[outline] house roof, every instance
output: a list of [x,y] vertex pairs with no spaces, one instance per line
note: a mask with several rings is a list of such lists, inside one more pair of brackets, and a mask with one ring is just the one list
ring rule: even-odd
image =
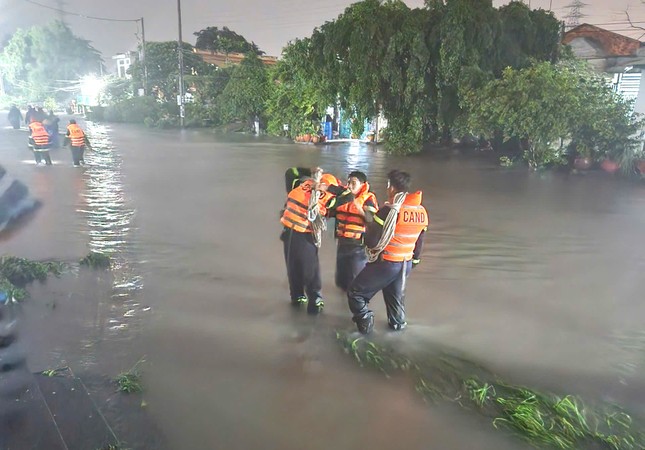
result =
[[640,41],[596,26],[584,23],[574,28],[565,33],[562,42],[564,44],[569,44],[577,38],[581,38],[588,42],[601,51],[604,57],[621,57],[636,56],[642,44]]
[[[229,53],[228,55],[224,53],[214,53],[206,50],[194,49],[192,50],[201,57],[205,62],[220,67],[224,67],[238,64],[245,58],[244,54],[238,53]],[[277,57],[263,55],[258,58],[266,65],[273,65],[277,63],[278,59]]]

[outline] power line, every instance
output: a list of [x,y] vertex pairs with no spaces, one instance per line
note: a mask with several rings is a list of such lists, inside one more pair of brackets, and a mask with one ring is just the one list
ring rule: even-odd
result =
[[77,13],[70,12],[60,8],[53,7],[48,5],[42,4],[32,0],[23,0],[26,2],[48,9],[61,13],[61,14],[75,16],[87,19],[106,21],[117,22],[138,22],[142,19],[116,19],[112,18],[100,17],[85,15]]

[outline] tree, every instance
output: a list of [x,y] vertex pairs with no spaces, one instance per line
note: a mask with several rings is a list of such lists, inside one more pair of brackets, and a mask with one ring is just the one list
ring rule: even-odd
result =
[[[145,54],[148,79],[148,85],[151,91],[161,100],[174,102],[178,92],[178,78],[179,74],[177,41],[166,41],[164,42],[146,42]],[[204,62],[200,56],[194,53],[192,45],[184,42],[182,46],[184,71],[185,76],[193,74],[206,74],[213,70],[209,65]],[[136,86],[143,86],[143,65],[137,60],[132,65],[129,70],[134,82]]]
[[249,43],[244,37],[224,26],[222,29],[215,27],[208,27],[192,34],[197,36],[195,47],[201,50],[207,50],[213,53],[218,52],[227,54],[232,53],[245,53],[252,52],[259,56],[266,52],[261,51],[254,42]]
[[262,116],[268,92],[267,73],[265,66],[255,53],[250,52],[246,54],[241,63],[233,69],[230,79],[226,85],[221,96],[218,99],[219,107],[225,120],[233,120],[237,119],[247,121],[251,125],[256,117]]
[[26,30],[20,29],[12,36],[0,55],[0,65],[12,92],[40,102],[46,97],[52,97],[58,100],[64,100],[78,85],[79,80],[86,75],[99,73],[102,69],[102,59],[99,52],[91,46],[90,42],[74,35],[71,29],[61,21],[55,21],[45,26],[35,26]]
[[267,129],[269,133],[277,135],[284,135],[283,124],[289,125],[286,135],[294,137],[307,131],[312,126],[312,122],[319,118],[323,111],[329,103],[319,97],[319,90],[315,84],[315,78],[311,72],[312,66],[308,64],[311,45],[311,39],[297,39],[288,44],[283,51],[282,57],[270,72],[268,85],[269,93],[266,103],[266,114],[268,118]]
[[506,139],[516,138],[523,142],[524,157],[532,169],[558,162],[561,158],[562,141],[570,141],[588,155],[598,157],[610,155],[620,160],[625,168],[629,162],[624,156],[630,154],[634,141],[634,136],[643,123],[630,109],[630,105],[621,98],[598,76],[579,64],[540,62],[523,69],[506,68],[501,79],[491,81],[482,88],[465,92],[464,105],[469,112],[467,129],[472,132],[489,136],[496,130],[501,130]]

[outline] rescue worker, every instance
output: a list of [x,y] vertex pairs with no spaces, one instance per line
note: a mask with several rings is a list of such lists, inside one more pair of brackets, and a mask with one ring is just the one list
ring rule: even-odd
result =
[[367,306],[375,294],[382,290],[386,306],[389,329],[398,331],[406,328],[404,299],[406,279],[412,268],[419,263],[423,244],[423,238],[429,222],[427,212],[421,204],[422,192],[408,193],[411,177],[407,172],[393,170],[388,175],[388,202],[374,217],[374,222],[367,225],[365,237],[369,262],[353,281],[348,290],[348,303],[359,332],[363,334],[371,333],[374,325],[374,314]]
[[[284,254],[289,284],[291,303],[295,306],[307,303],[307,311],[312,314],[316,314],[322,310],[324,303],[321,292],[321,282],[318,252],[320,235],[317,236],[316,224],[326,215],[327,211],[353,200],[353,196],[350,191],[342,187],[328,184],[329,178],[323,175],[317,184],[314,178],[304,178],[300,184],[289,192],[284,210],[281,219],[284,229],[280,238],[283,242],[284,248]],[[316,195],[320,199],[310,202],[312,195]],[[314,173],[314,177],[318,178],[319,174]]]
[[77,124],[75,119],[70,119],[67,128],[66,136],[69,141],[69,143],[72,155],[74,167],[78,167],[82,164],[84,164],[84,153],[86,145],[91,148],[87,137],[81,127]]
[[42,123],[32,116],[31,122],[29,125],[30,132],[29,137],[29,145],[34,153],[36,164],[40,164],[41,160],[45,161],[46,165],[52,165],[52,163],[49,151],[50,145],[50,140],[49,135]]
[[348,188],[354,196],[354,201],[346,203],[338,207],[335,212],[336,225],[337,251],[335,281],[337,286],[343,290],[347,290],[351,282],[365,266],[367,262],[367,256],[365,252],[364,235],[366,228],[366,223],[372,222],[374,214],[378,212],[378,204],[375,194],[371,192],[365,173],[358,171],[353,171],[348,176]]

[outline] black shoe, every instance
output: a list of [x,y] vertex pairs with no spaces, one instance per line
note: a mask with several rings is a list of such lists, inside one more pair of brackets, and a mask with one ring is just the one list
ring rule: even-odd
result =
[[370,314],[368,316],[358,319],[353,319],[356,323],[358,330],[361,334],[365,335],[369,334],[373,330],[374,324],[374,316]]
[[295,307],[299,307],[299,306],[304,304],[308,302],[308,301],[307,297],[303,296],[291,300],[291,305]]
[[313,302],[309,302],[308,306],[307,311],[310,314],[317,314],[321,312],[324,307],[324,302],[322,298],[318,297]]
[[401,331],[407,327],[407,322],[403,321],[405,322],[397,324],[388,323],[389,328],[394,331]]

